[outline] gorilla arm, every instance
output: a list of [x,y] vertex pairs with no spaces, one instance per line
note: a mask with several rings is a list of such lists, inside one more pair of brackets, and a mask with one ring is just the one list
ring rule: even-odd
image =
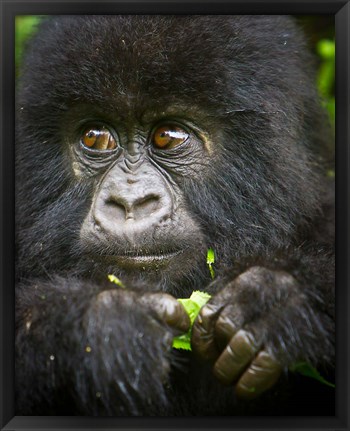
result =
[[[91,283],[57,277],[49,282],[38,282],[29,288],[27,284],[19,290],[17,301],[17,362],[16,375],[18,391],[18,406],[22,414],[39,414],[50,411],[50,406],[56,409],[51,414],[91,414],[120,415],[127,414],[137,415],[147,410],[151,415],[155,408],[159,415],[159,405],[164,408],[167,402],[164,388],[170,368],[170,357],[173,335],[188,330],[189,320],[181,304],[168,294],[158,293],[144,293],[108,287],[104,290]],[[72,412],[66,411],[71,399]]]

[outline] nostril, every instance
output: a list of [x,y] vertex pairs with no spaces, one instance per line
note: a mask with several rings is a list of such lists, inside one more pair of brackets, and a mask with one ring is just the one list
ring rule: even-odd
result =
[[113,219],[126,219],[127,217],[128,209],[127,204],[118,199],[119,200],[111,198],[105,202],[108,213]]
[[139,218],[144,217],[145,217],[158,210],[158,209],[160,205],[160,198],[158,195],[154,195],[152,194],[136,200],[132,206],[135,216]]

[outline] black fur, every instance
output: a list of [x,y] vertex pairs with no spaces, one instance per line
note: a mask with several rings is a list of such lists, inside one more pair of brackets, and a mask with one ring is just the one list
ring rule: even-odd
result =
[[[300,31],[289,18],[276,16],[144,16],[73,16],[46,20],[28,49],[18,87],[16,206],[17,246],[17,327],[16,356],[17,414],[148,415],[334,414],[334,391],[312,381],[288,374],[288,366],[299,360],[307,360],[324,372],[334,365],[334,325],[333,194],[325,174],[327,167],[323,152],[329,143],[330,136],[314,85],[313,65]],[[103,115],[108,122],[123,114],[126,128],[146,112],[159,113],[170,105],[180,106],[184,117],[194,118],[214,144],[209,165],[203,166],[202,160],[192,160],[189,165],[171,166],[168,170],[184,194],[187,210],[200,227],[202,236],[198,244],[192,234],[193,260],[190,269],[178,268],[176,277],[160,273],[149,281],[146,275],[117,272],[130,289],[118,291],[116,305],[96,300],[98,295],[115,287],[104,281],[107,274],[119,270],[108,263],[91,259],[79,240],[80,227],[90,207],[94,188],[94,177],[77,180],[67,148],[74,139],[70,131],[86,116]],[[272,271],[286,271],[297,280],[292,292],[273,282],[263,290],[237,292],[230,300],[249,308],[246,312],[266,328],[266,342],[277,356],[281,350],[285,374],[276,387],[251,404],[236,400],[232,387],[226,388],[215,380],[208,365],[199,363],[190,355],[170,351],[171,331],[142,306],[140,298],[145,290],[166,291],[178,297],[189,296],[194,289],[209,290],[214,296],[239,275],[253,266],[260,266]],[[205,250],[212,246],[216,253],[216,279],[212,283],[205,262]],[[286,388],[291,398],[281,397],[281,388]]]

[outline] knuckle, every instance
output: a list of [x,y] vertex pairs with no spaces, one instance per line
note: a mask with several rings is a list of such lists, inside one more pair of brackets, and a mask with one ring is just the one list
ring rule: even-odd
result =
[[195,320],[194,324],[197,328],[201,326],[204,331],[208,330],[213,329],[213,325],[216,320],[218,317],[221,310],[221,308],[214,304],[210,303],[209,303],[204,306],[201,309]]
[[149,293],[151,294],[146,294],[141,298],[141,302],[149,309],[156,313],[156,316],[170,326],[175,327],[182,331],[188,330],[190,326],[190,319],[184,308],[182,304],[169,294],[163,293]]
[[247,399],[247,398],[252,399],[271,388],[278,380],[282,372],[282,366],[267,352],[263,350],[257,356],[239,381],[236,387],[236,392],[237,396]]
[[256,353],[260,347],[260,343],[253,334],[252,332],[245,329],[240,329],[232,339],[230,343],[235,350],[244,352],[249,353]]
[[240,312],[237,307],[231,306],[227,306],[219,316],[216,323],[215,328],[216,334],[217,332],[218,337],[226,339],[227,341],[234,336],[237,332],[243,325],[243,318]]
[[193,352],[202,359],[211,361],[218,357],[218,353],[214,339],[211,333],[204,330],[201,326],[193,327],[191,339],[191,343]]

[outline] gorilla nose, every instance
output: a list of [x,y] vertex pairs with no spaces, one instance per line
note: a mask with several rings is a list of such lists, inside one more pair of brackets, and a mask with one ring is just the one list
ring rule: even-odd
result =
[[92,219],[95,226],[101,228],[104,232],[117,238],[123,238],[127,240],[132,240],[138,237],[152,236],[155,229],[161,225],[163,221],[171,218],[174,208],[173,195],[170,190],[165,181],[153,167],[143,163],[132,171],[128,169],[122,164],[114,166],[107,174],[98,191],[96,199],[92,207]]
[[96,201],[93,210],[93,218],[96,226],[98,226],[109,235],[129,240],[133,240],[138,237],[142,237],[152,235],[153,231],[165,221],[171,217],[173,207],[171,198],[169,194],[158,190],[145,192],[145,189],[140,190],[129,188],[126,190],[120,190],[111,192],[107,190],[102,191]]
[[139,221],[145,219],[154,215],[161,209],[162,201],[161,197],[159,195],[151,193],[141,197],[125,196],[117,196],[111,197],[107,199],[106,204],[109,208],[109,212],[114,212],[114,219],[131,220]]

